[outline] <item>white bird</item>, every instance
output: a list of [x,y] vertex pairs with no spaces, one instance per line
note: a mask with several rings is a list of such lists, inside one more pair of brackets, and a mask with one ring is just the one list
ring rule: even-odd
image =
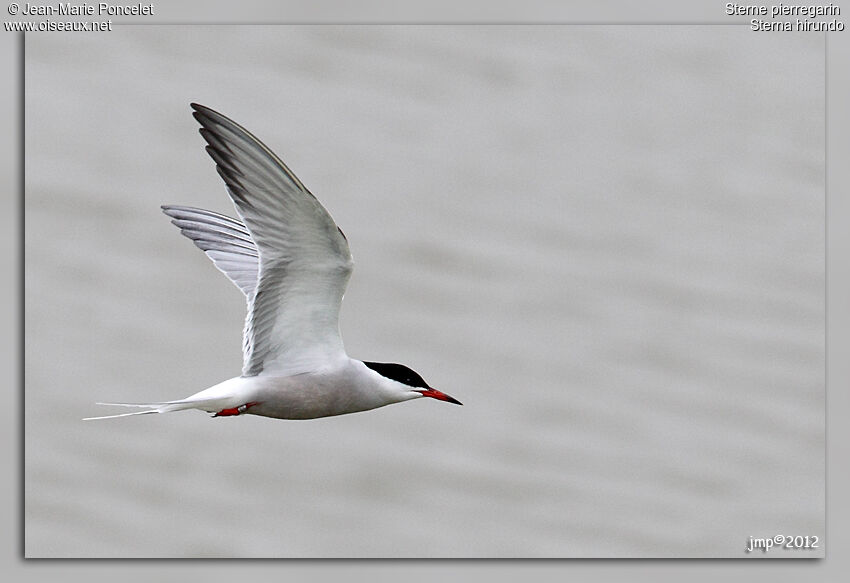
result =
[[344,350],[338,322],[342,298],[354,265],[347,240],[324,207],[273,152],[239,124],[205,106],[191,104],[202,135],[241,220],[202,209],[168,205],[161,207],[186,237],[190,238],[247,297],[247,315],[244,331],[242,374],[180,400],[142,404],[108,403],[97,404],[139,407],[145,410],[88,419],[99,419],[196,409],[212,413],[217,417],[250,414],[283,419],[309,419],[357,412],[423,397],[459,404],[458,400],[429,386],[420,375],[404,365],[362,361],[350,358]]

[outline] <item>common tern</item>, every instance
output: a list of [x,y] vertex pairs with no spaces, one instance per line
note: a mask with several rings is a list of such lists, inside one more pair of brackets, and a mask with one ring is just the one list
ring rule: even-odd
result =
[[282,419],[310,419],[364,411],[399,402],[426,397],[460,405],[458,400],[429,386],[417,372],[400,364],[356,360],[346,355],[339,329],[339,308],[354,265],[346,237],[323,206],[273,152],[243,127],[213,109],[192,103],[193,115],[201,126],[200,131],[240,219],[201,209],[174,205],[161,206],[165,214],[244,294],[247,301],[247,316],[244,329],[242,374],[180,400],[148,403],[97,403],[140,408],[144,410],[91,418],[100,419],[197,409],[221,417],[249,414]]

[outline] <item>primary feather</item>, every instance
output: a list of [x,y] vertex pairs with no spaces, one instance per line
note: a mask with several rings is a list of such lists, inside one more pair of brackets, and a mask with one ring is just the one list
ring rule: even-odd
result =
[[225,215],[206,210],[176,205],[162,205],[162,211],[172,218],[172,223],[180,229],[182,234],[189,238],[213,261],[214,265],[228,277],[248,298],[252,298],[256,287],[259,267],[259,254],[248,230],[242,222]]

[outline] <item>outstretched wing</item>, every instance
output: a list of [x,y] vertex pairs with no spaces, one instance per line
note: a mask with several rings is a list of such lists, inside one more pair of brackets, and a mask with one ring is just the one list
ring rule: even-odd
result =
[[[248,313],[245,326],[243,376],[253,376],[262,373],[290,375],[310,370],[345,355],[338,323],[341,302],[353,265],[348,243],[328,212],[276,155],[249,132],[228,118],[204,106],[193,104],[194,116],[201,125],[200,133],[208,144],[206,150],[212,158],[256,250],[258,259],[256,282],[252,289],[246,281],[249,260],[235,256],[250,251],[236,222],[219,221],[220,228],[212,238],[210,222],[222,217],[211,213],[204,216],[206,226],[190,236],[245,293],[248,299]],[[189,220],[198,223],[200,218],[196,212]]]
[[165,214],[172,218],[171,222],[179,228],[182,234],[191,239],[236,286],[245,294],[246,298],[253,298],[257,281],[259,266],[259,256],[257,248],[244,224],[237,220],[212,211],[175,205],[162,205],[162,209]]

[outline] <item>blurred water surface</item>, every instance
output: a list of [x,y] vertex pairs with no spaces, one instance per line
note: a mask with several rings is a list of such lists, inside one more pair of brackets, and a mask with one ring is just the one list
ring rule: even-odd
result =
[[[28,35],[26,41],[25,542],[28,557],[446,557],[741,556],[750,536],[824,535],[824,36],[750,33],[746,26],[456,26],[124,27],[100,35]],[[272,147],[326,206],[350,239],[357,266],[343,307],[342,330],[349,354],[360,359],[404,362],[466,406],[419,401],[337,418],[298,423],[247,417],[214,420],[197,412],[83,423],[80,418],[105,412],[93,402],[178,399],[240,372],[242,296],[159,212],[160,203],[188,204],[234,214],[188,110],[196,100],[235,118]],[[822,556],[823,550],[776,553],[767,556]]]

